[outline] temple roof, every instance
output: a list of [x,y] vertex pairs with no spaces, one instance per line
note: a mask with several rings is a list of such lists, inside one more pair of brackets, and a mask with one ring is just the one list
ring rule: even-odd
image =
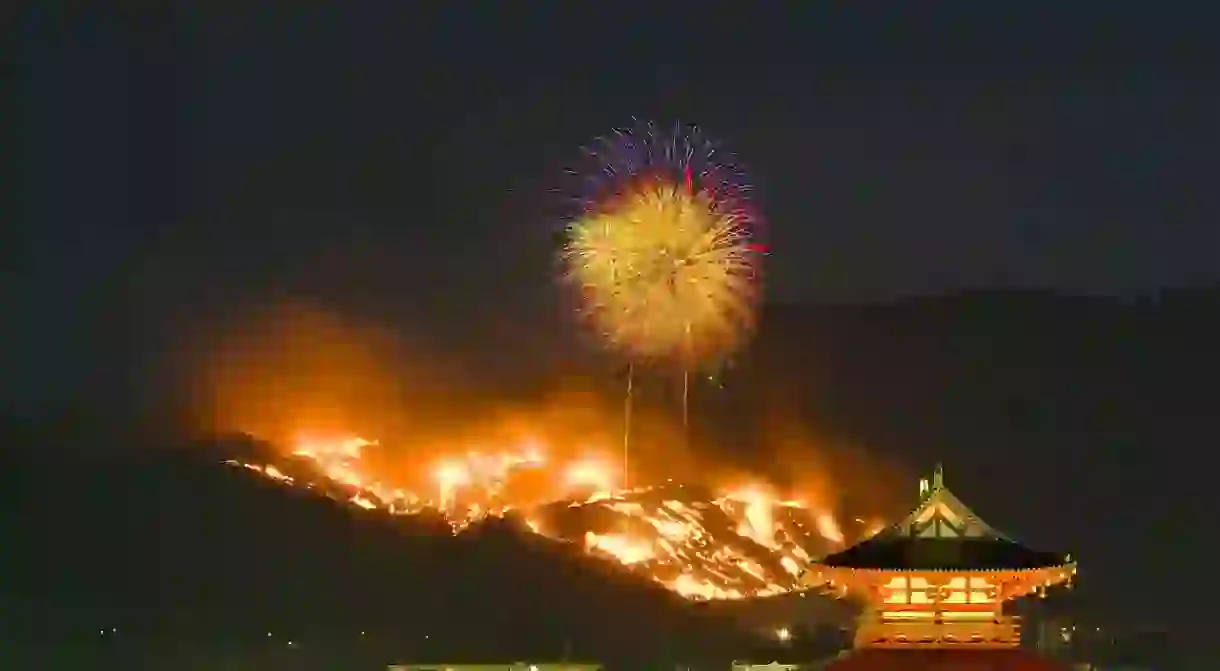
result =
[[906,671],[1067,671],[1069,667],[1061,663],[1043,658],[1028,650],[1014,649],[970,650],[921,649],[903,650],[881,649],[867,649],[857,650],[824,666],[825,671],[888,671],[899,669]]
[[991,570],[1029,570],[1066,565],[1071,562],[1058,554],[1035,551],[1013,542],[1000,539],[963,539],[885,538],[875,537],[842,551],[824,558],[819,563],[825,566],[863,569],[984,571]]
[[866,569],[913,570],[1026,570],[1071,564],[1070,558],[1056,554],[1032,550],[1003,535],[984,522],[944,485],[943,472],[938,466],[931,486],[926,479],[920,482],[921,505],[900,522],[870,538],[820,561],[823,566]]

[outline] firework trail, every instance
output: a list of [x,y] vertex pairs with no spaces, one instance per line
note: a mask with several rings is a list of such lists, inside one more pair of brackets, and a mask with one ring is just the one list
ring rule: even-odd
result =
[[683,372],[683,420],[686,425],[690,370],[718,366],[743,344],[754,328],[761,247],[754,242],[759,220],[747,197],[749,188],[732,160],[694,128],[677,127],[667,134],[650,124],[603,139],[587,153],[594,166],[583,174],[580,214],[569,224],[567,242],[561,256],[566,281],[581,292],[584,316],[608,347],[630,362],[624,452],[629,441],[632,378],[636,364],[677,365]]

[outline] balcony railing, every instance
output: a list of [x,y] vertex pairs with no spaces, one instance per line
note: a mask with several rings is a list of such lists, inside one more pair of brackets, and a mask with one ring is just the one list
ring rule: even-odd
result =
[[975,621],[954,619],[948,620],[932,617],[925,620],[902,619],[898,620],[886,619],[874,614],[863,617],[857,626],[856,647],[872,647],[905,648],[909,647],[974,648],[1004,648],[1017,646],[1020,641],[1020,623],[1018,617],[1004,616]]

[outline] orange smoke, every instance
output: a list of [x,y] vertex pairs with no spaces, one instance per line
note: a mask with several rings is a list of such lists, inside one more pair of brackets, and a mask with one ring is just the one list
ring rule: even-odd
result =
[[[776,466],[771,473],[772,479],[783,482],[786,488],[806,498],[805,503],[817,508],[842,511],[849,506],[852,516],[847,520],[853,527],[874,526],[879,518],[889,518],[906,512],[910,478],[903,467],[847,441],[820,436],[799,420],[794,413],[772,406],[767,414],[760,443],[769,450],[772,461]],[[849,536],[860,536],[861,528],[838,531]],[[819,520],[826,533],[833,533],[827,520]]]
[[[473,490],[494,491],[495,502],[479,500],[479,505],[526,505],[573,494],[614,491],[628,481],[632,487],[674,482],[701,485],[720,492],[739,490],[745,534],[766,547],[766,507],[749,501],[780,500],[829,513],[815,520],[821,537],[856,536],[856,528],[841,529],[831,513],[840,512],[845,490],[870,503],[869,509],[842,515],[843,525],[858,526],[850,520],[891,516],[890,500],[899,500],[896,470],[858,450],[817,438],[774,401],[760,434],[747,451],[771,468],[730,468],[708,457],[714,450],[689,449],[673,412],[636,402],[628,473],[624,474],[622,398],[608,398],[587,381],[573,376],[557,382],[549,394],[513,403],[473,391],[453,365],[405,345],[396,332],[299,302],[283,304],[227,320],[211,336],[200,338],[195,350],[197,400],[211,432],[241,431],[269,440],[290,452],[303,450],[327,461],[327,473],[339,482],[356,478],[351,465],[358,460],[362,482],[414,492],[443,507],[471,504],[461,498]],[[378,437],[379,444],[352,446],[359,456],[309,446],[335,446],[355,435]]]
[[[381,446],[366,451],[362,462],[386,478],[415,484],[442,461],[462,454],[485,455],[526,450],[529,443],[546,444],[554,460],[598,462],[596,482],[589,464],[567,476],[593,488],[604,488],[610,470],[616,483],[622,480],[622,401],[607,402],[580,379],[562,380],[550,394],[522,402],[506,402],[471,388],[455,365],[403,345],[401,337],[389,330],[295,301],[230,317],[211,333],[196,334],[189,352],[197,411],[207,432],[245,432],[283,446],[341,441],[352,435],[378,436]],[[688,470],[693,461],[679,449],[681,435],[663,415],[639,408],[632,443],[632,477],[671,477]],[[529,487],[526,476],[513,486]]]
[[[332,436],[353,432],[383,436],[401,432],[437,409],[426,405],[427,398],[410,392],[427,388],[433,400],[453,391],[453,386],[432,367],[419,364],[428,358],[409,359],[398,336],[389,331],[296,301],[228,318],[218,332],[198,340],[194,347],[195,399],[210,431],[240,431],[283,442],[294,440],[303,435]],[[407,407],[416,407],[415,413],[402,412]]]

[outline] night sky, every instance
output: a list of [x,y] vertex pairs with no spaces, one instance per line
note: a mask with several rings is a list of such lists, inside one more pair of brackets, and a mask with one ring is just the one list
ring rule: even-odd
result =
[[780,11],[759,6],[740,16],[720,9],[617,5],[612,9],[476,10],[468,3],[378,3],[342,8],[332,3],[240,9],[179,2],[174,12],[69,10],[42,4],[24,13],[5,81],[16,114],[16,207],[3,232],[6,392],[43,397],[74,386],[110,345],[81,346],[68,335],[90,330],[98,341],[119,342],[174,314],[277,293],[301,295],[425,331],[463,330],[474,320],[546,319],[558,324],[552,260],[563,199],[553,191],[585,142],[637,118],[697,123],[739,155],[749,170],[769,223],[768,299],[779,302],[858,302],[982,287],[1050,287],[1070,292],[1131,293],[1215,281],[1220,197],[1208,192],[1220,143],[1216,58],[1208,14],[1145,13],[1126,5],[1051,11],[952,6],[900,11]]
[[[253,3],[176,2],[172,8],[84,9],[54,2],[23,10],[0,73],[0,127],[10,207],[0,216],[0,397],[6,410],[64,402],[138,405],[179,395],[171,361],[195,332],[222,332],[249,312],[296,299],[379,328],[439,355],[528,369],[543,377],[578,330],[554,280],[566,171],[590,140],[639,119],[698,124],[742,159],[767,221],[766,307],[861,305],[968,290],[1029,288],[1132,298],[1170,288],[1220,282],[1220,193],[1211,185],[1220,170],[1220,49],[1213,36],[1218,13],[1202,3],[1189,13],[1126,3],[1071,3],[1073,8],[998,10],[993,3],[913,3],[903,11],[811,9],[800,3],[756,3],[735,14],[713,3],[542,3],[527,12],[510,3]],[[1086,323],[1075,332],[1085,344],[1040,369],[994,357],[990,368],[940,401],[917,386],[940,371],[932,355],[919,364],[873,355],[868,327],[827,337],[821,356],[846,352],[884,381],[907,379],[907,390],[834,379],[833,361],[807,373],[860,409],[884,396],[897,409],[928,401],[934,412],[861,419],[861,443],[939,436],[962,457],[965,487],[993,499],[1029,496],[1027,482],[968,477],[1045,469],[1060,497],[1030,504],[1025,529],[1069,499],[1084,510],[1046,524],[1054,538],[1070,541],[1081,521],[1110,531],[1091,543],[1120,565],[1109,585],[1126,584],[1147,561],[1169,571],[1178,563],[1145,540],[1184,532],[1203,516],[1197,500],[1208,490],[1159,481],[1138,523],[1139,552],[1112,515],[1148,476],[1196,459],[1194,429],[1213,429],[1215,355],[1188,353],[1168,367],[1158,356],[1178,349],[1173,329],[1156,325],[1157,348],[1130,344]],[[1054,374],[1081,361],[1096,387],[1074,387]],[[972,409],[979,397],[1012,393],[994,419]],[[1144,387],[1110,371],[1134,351]],[[1086,389],[1115,391],[1069,421]],[[1130,411],[1174,388],[1161,416]],[[1191,395],[1172,371],[1194,372],[1208,393]],[[1051,351],[1061,338],[1052,324],[1032,347]],[[1037,430],[1005,432],[1016,414]],[[943,457],[932,444],[911,462]],[[1197,342],[1216,342],[1192,326]]]

